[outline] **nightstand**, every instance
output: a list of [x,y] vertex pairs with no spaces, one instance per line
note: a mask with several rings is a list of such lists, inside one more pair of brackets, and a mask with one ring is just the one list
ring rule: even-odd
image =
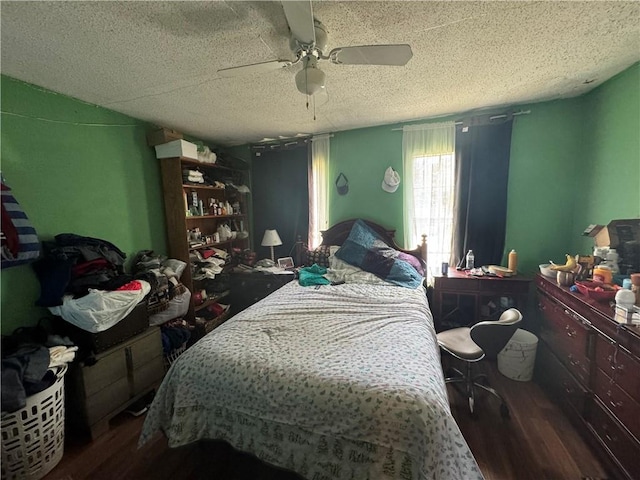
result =
[[252,271],[247,273],[243,272],[239,273],[230,273],[228,278],[230,291],[229,298],[229,302],[231,305],[231,315],[234,315],[247,308],[262,299],[289,282],[295,279],[294,273],[284,274],[278,274],[266,273],[259,271]]

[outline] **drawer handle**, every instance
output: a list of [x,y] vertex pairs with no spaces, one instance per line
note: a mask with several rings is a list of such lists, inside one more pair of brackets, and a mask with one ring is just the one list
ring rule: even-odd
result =
[[615,436],[616,435],[612,436],[607,433],[605,433],[605,438],[611,442],[613,442],[617,443],[617,437]]
[[575,360],[571,353],[568,356],[569,364],[574,367],[581,365],[579,360]]
[[563,384],[564,389],[565,393],[570,395],[573,394],[575,390],[573,389],[567,381],[564,381]]
[[614,409],[618,409],[622,407],[623,406],[623,402],[620,401],[616,402],[613,401],[609,401],[610,406]]
[[566,332],[568,337],[572,338],[576,336],[577,334],[578,333],[574,330],[571,330],[569,325],[566,325],[565,328]]
[[610,367],[612,371],[624,371],[624,364],[616,365],[617,364],[612,364]]
[[617,402],[613,400],[613,396],[611,390],[607,390],[606,394],[609,398],[608,402],[611,407],[615,409],[616,408],[620,408],[623,406],[623,402],[621,401],[617,401]]

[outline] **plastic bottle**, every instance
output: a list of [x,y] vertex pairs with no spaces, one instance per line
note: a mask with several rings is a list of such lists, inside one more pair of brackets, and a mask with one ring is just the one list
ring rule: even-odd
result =
[[466,269],[469,270],[473,269],[474,267],[474,254],[472,250],[469,250],[466,256]]
[[514,275],[517,271],[517,264],[518,260],[517,257],[517,253],[514,248],[509,252],[508,259],[508,269],[512,271]]

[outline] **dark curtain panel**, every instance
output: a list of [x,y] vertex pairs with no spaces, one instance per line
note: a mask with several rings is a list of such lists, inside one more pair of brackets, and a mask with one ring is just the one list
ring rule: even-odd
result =
[[309,194],[308,179],[309,145],[303,144],[291,149],[279,149],[261,152],[259,156],[254,156],[252,166],[253,221],[254,243],[258,259],[270,257],[270,247],[262,247],[261,242],[266,229],[276,229],[284,245],[274,247],[274,258],[294,256],[294,246],[299,234],[305,242],[308,235],[309,213]]
[[506,223],[508,178],[512,123],[512,118],[508,117],[496,123],[481,117],[457,127],[456,136],[456,194],[454,220],[453,253],[453,264],[459,265],[470,248],[474,253],[476,266],[495,264],[499,265],[502,259],[505,239]]

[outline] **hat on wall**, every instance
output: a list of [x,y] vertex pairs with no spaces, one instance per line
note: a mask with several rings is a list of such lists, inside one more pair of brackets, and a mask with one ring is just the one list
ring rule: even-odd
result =
[[382,189],[390,193],[394,193],[397,189],[400,183],[400,176],[392,167],[388,167],[385,172],[384,178],[382,184]]

